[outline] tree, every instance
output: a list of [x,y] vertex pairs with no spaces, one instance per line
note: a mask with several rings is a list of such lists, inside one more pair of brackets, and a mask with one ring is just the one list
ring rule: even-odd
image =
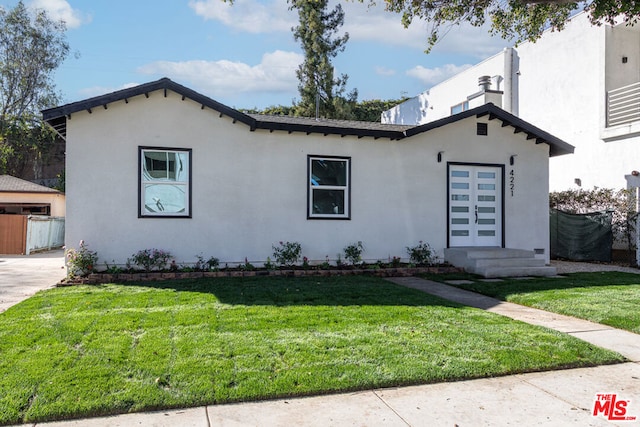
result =
[[39,113],[41,109],[55,105],[59,100],[52,78],[52,74],[68,55],[69,49],[65,36],[65,23],[52,21],[43,10],[29,11],[21,0],[13,9],[8,10],[0,7],[0,173],[12,173],[18,175],[28,156],[37,163],[43,156],[54,140],[54,133],[40,121]]
[[515,39],[516,43],[537,40],[546,29],[561,30],[573,12],[582,7],[589,15],[593,25],[601,25],[605,23],[614,23],[619,15],[629,26],[637,23],[640,13],[640,1],[600,0],[592,0],[581,3],[570,0],[404,0],[385,0],[387,10],[393,12],[402,14],[402,23],[406,27],[416,18],[429,22],[431,26],[427,39],[427,53],[440,38],[442,30],[466,21],[475,26],[480,26],[489,21],[491,25],[491,33],[500,35],[506,39]]
[[[353,120],[379,123],[381,120],[381,113],[409,99],[405,97],[397,100],[365,100],[358,102],[354,102],[350,109],[350,115],[349,119]],[[249,114],[278,115],[294,115],[296,112],[296,106],[287,106],[279,105],[277,106],[270,106],[264,109],[241,109],[240,111]]]
[[339,4],[331,12],[327,12],[328,0],[290,0],[291,9],[297,9],[299,17],[299,25],[293,28],[294,39],[300,42],[305,58],[304,62],[300,65],[296,73],[299,81],[298,87],[301,99],[295,106],[296,115],[312,117],[316,115],[316,107],[320,117],[348,119],[352,116],[351,110],[357,98],[357,90],[353,90],[345,96],[346,86],[348,77],[345,73],[339,77],[335,77],[331,59],[336,57],[338,53],[343,51],[349,38],[348,32],[341,36],[336,35],[344,20],[344,12]]

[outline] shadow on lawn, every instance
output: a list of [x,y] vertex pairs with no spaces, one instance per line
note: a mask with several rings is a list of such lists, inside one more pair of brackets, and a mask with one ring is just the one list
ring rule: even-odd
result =
[[[469,276],[464,278],[474,283],[455,285],[460,288],[492,297],[505,301],[509,295],[516,293],[524,293],[551,290],[563,290],[577,288],[608,286],[640,285],[640,275],[634,273],[614,272],[590,272],[588,273],[575,273],[565,274],[560,277],[545,277],[531,278],[524,280],[520,279],[506,278],[499,282],[480,282],[481,276]],[[450,280],[450,277],[439,277],[431,275],[422,275],[429,280],[439,281]]]
[[182,292],[210,294],[216,297],[221,303],[237,305],[297,306],[301,305],[316,306],[356,306],[360,305],[391,306],[439,306],[457,308],[464,306],[416,290],[397,285],[380,278],[360,276],[338,276],[334,277],[267,277],[212,278],[172,280],[151,282],[130,282],[117,285],[125,287],[131,286],[171,290]]

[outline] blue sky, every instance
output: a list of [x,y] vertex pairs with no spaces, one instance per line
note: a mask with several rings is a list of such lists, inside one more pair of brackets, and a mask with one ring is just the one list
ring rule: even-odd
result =
[[[62,19],[68,24],[67,38],[73,53],[56,72],[55,81],[66,102],[72,102],[164,77],[168,77],[231,107],[240,108],[262,108],[272,105],[290,105],[298,95],[295,71],[304,58],[290,28],[297,25],[297,13],[288,10],[287,0],[237,0],[231,5],[220,0],[25,0],[27,6],[45,9],[54,19]],[[487,28],[454,27],[429,55],[424,53],[428,23],[415,22],[408,30],[401,26],[399,16],[384,11],[383,1],[373,8],[353,0],[342,4],[346,16],[342,31],[351,34],[346,48],[334,61],[336,72],[349,74],[348,89],[358,88],[359,100],[378,99],[396,99],[402,96],[414,96],[451,75],[496,53],[511,44],[497,37],[490,37]],[[0,0],[0,6],[12,8],[18,1]]]

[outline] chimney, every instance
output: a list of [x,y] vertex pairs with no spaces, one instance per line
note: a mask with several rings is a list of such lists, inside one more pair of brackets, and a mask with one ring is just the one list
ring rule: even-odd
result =
[[502,98],[503,92],[498,90],[491,89],[492,83],[492,77],[488,75],[483,75],[478,78],[479,91],[474,94],[467,97],[469,108],[473,108],[484,104],[491,103],[499,107],[502,107]]
[[485,92],[490,89],[491,85],[491,76],[485,75],[478,78],[478,84],[481,92]]

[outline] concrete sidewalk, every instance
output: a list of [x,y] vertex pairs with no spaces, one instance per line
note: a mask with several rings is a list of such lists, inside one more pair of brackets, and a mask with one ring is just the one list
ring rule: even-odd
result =
[[[500,301],[445,285],[416,278],[398,278],[391,281],[448,299],[520,320],[565,332],[599,346],[616,351],[626,356],[631,362],[616,365],[525,374],[502,377],[312,397],[203,407],[51,423],[36,424],[40,426],[55,427],[203,426],[405,426],[531,426],[535,425],[564,426],[640,426],[640,336],[597,324]],[[626,416],[637,418],[629,421],[610,421],[601,413],[593,417],[595,394],[616,393],[618,400],[629,401],[626,407]]]

